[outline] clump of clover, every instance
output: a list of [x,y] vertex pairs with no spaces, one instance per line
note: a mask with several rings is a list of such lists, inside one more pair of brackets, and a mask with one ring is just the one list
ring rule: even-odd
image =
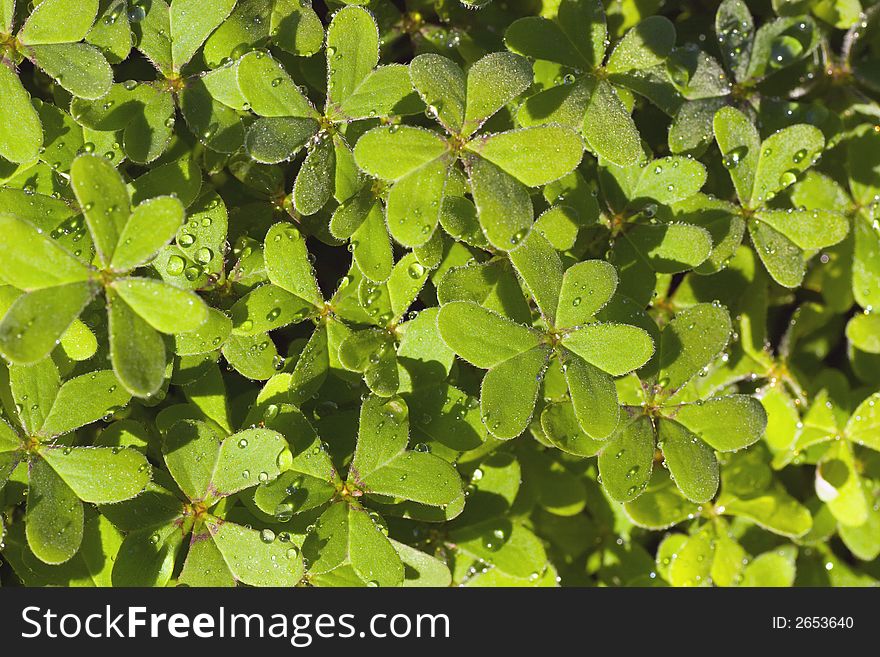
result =
[[747,112],[761,111],[762,105],[773,111],[802,114],[816,110],[783,99],[797,99],[804,95],[805,90],[814,84],[815,74],[804,72],[802,64],[820,48],[820,29],[810,16],[781,16],[756,29],[751,11],[743,0],[725,0],[718,5],[713,28],[721,57],[719,62],[713,54],[708,54],[692,42],[675,49],[667,60],[667,75],[683,98],[675,112],[669,138],[672,152],[704,151],[713,137],[712,123],[715,113],[724,106],[741,109]]
[[636,498],[648,486],[655,461],[661,460],[675,484],[688,500],[703,504],[714,498],[718,488],[720,470],[715,452],[735,452],[755,443],[763,435],[767,422],[766,413],[758,400],[748,395],[734,394],[711,396],[687,390],[689,382],[707,369],[726,347],[731,333],[731,322],[727,311],[719,304],[698,304],[678,312],[661,331],[656,358],[639,373],[645,405],[626,409],[626,418],[599,455],[599,471],[607,491],[615,499],[625,502]]
[[540,6],[506,2],[322,3],[294,0],[47,0],[31,3],[5,1],[0,11],[0,580],[22,585],[359,586],[648,586],[876,585],[880,537],[880,398],[880,155],[878,9],[845,1],[752,3],[725,0],[702,14],[680,3],[565,1]]
[[[187,551],[183,567],[176,580],[181,584],[200,586],[222,586],[242,582],[250,585],[279,586],[296,584],[302,576],[303,564],[299,548],[285,540],[278,540],[269,528],[260,531],[224,520],[215,514],[229,496],[275,479],[291,459],[286,440],[277,431],[254,427],[223,437],[206,421],[195,419],[178,419],[165,433],[161,447],[162,457],[170,475],[152,483],[140,497],[104,511],[119,527],[129,530],[112,571],[113,584],[121,586],[165,585],[171,577],[179,551]],[[131,523],[131,517],[138,517],[138,523]]]
[[155,197],[132,208],[130,196],[119,173],[102,157],[84,154],[71,165],[70,181],[92,239],[96,265],[84,263],[32,223],[13,214],[0,214],[0,225],[9,238],[1,248],[6,267],[2,275],[8,284],[25,292],[12,303],[0,324],[0,353],[13,362],[29,365],[46,357],[73,322],[98,293],[103,293],[107,302],[109,349],[115,375],[132,394],[144,397],[158,392],[165,376],[166,350],[161,335],[193,332],[207,320],[208,311],[202,299],[193,293],[151,278],[131,275],[134,270],[148,264],[162,247],[172,239],[185,219],[183,205],[174,197]]
[[802,281],[806,269],[805,260],[810,252],[835,244],[845,237],[849,229],[847,220],[838,213],[823,210],[794,208],[776,209],[769,205],[779,192],[792,185],[805,170],[817,161],[825,145],[824,135],[814,126],[799,124],[782,129],[762,141],[755,127],[741,112],[725,107],[714,116],[715,136],[741,204],[741,213],[745,219],[755,250],[770,274],[781,286],[794,287]]
[[[294,407],[280,407],[274,423],[286,413],[302,427],[302,441],[298,446],[293,465],[272,485],[257,490],[253,503],[261,510],[282,521],[314,507],[320,514],[303,540],[302,551],[309,564],[308,579],[313,584],[396,586],[404,581],[404,564],[411,567],[414,550],[401,549],[399,543],[389,538],[386,524],[377,511],[393,515],[404,515],[426,521],[441,521],[459,514],[464,504],[464,493],[459,475],[448,461],[423,449],[407,449],[409,438],[408,406],[400,397],[369,396],[360,408],[357,442],[346,479],[342,479],[309,423]],[[422,554],[422,558],[430,563],[430,558]],[[425,563],[416,568],[423,571]]]
[[489,370],[481,384],[481,407],[483,423],[495,437],[509,439],[521,434],[529,424],[544,376],[553,356],[560,361],[578,423],[585,433],[595,439],[606,439],[615,429],[621,417],[613,377],[626,374],[644,365],[651,357],[654,347],[650,335],[643,329],[621,321],[602,321],[597,315],[608,303],[616,291],[617,279],[615,268],[603,261],[582,261],[564,271],[558,254],[539,232],[534,231],[509,255],[517,271],[522,277],[541,313],[542,327],[538,329],[525,326],[480,305],[468,297],[471,290],[479,290],[479,269],[493,265],[478,265],[455,272],[457,280],[441,284],[439,293],[443,302],[437,318],[440,333],[447,345],[461,357],[477,367]]
[[254,112],[259,118],[248,127],[244,145],[250,157],[259,162],[275,163],[289,159],[305,146],[307,153],[293,186],[293,207],[304,216],[320,211],[333,195],[338,200],[346,200],[355,190],[359,176],[344,134],[357,130],[353,122],[387,117],[391,114],[407,114],[419,111],[421,106],[409,83],[406,67],[399,65],[377,66],[379,59],[379,38],[375,20],[364,8],[346,7],[335,14],[327,33],[327,89],[323,113],[316,109],[279,63],[260,51],[247,54],[234,64],[237,86],[243,95],[243,107]]
[[570,172],[582,159],[583,143],[574,131],[559,125],[529,127],[492,134],[476,133],[492,116],[529,87],[533,78],[531,66],[525,58],[509,53],[492,53],[474,63],[466,75],[456,63],[441,55],[425,54],[414,58],[409,67],[412,84],[425,103],[427,116],[438,123],[446,133],[446,138],[424,128],[396,125],[377,127],[364,134],[355,145],[355,160],[361,169],[390,184],[385,218],[390,233],[400,244],[410,247],[422,246],[431,238],[446,207],[448,181],[454,180],[459,162],[465,169],[479,224],[489,243],[497,249],[508,250],[520,242],[533,222],[533,207],[527,188],[544,185]]
[[[99,1],[93,0],[75,4],[64,0],[48,0],[35,5],[30,14],[17,14],[15,3],[7,3],[0,18],[0,88],[7,106],[0,121],[0,157],[15,163],[26,163],[36,158],[45,144],[39,109],[31,105],[31,96],[16,75],[16,68],[26,58],[57,82],[65,91],[79,98],[94,100],[105,95],[111,87],[113,73],[101,49],[113,50],[114,28],[120,9],[107,7],[99,17]],[[131,47],[129,41],[112,54],[123,60]]]
[[519,123],[526,126],[556,122],[576,129],[583,134],[589,148],[597,155],[619,166],[634,164],[642,157],[639,132],[621,96],[627,97],[627,86],[638,93],[645,91],[639,80],[642,74],[662,65],[674,44],[676,36],[672,23],[662,15],[648,17],[626,33],[606,59],[606,52],[609,42],[604,8],[599,0],[562,0],[555,21],[541,16],[521,18],[510,25],[505,34],[505,43],[510,50],[542,62],[541,90],[527,99],[518,112]]
[[[215,4],[206,12],[200,2],[181,0],[171,3],[157,0],[134,5],[129,11],[128,20],[132,21],[131,44],[151,63],[159,77],[154,80],[127,80],[112,85],[94,100],[75,101],[70,108],[75,120],[89,129],[118,132],[121,136],[121,147],[126,157],[137,163],[149,163],[160,157],[171,145],[178,108],[192,134],[206,146],[219,153],[233,154],[243,146],[245,131],[241,116],[249,106],[236,84],[233,58],[270,42],[287,52],[304,55],[316,53],[323,38],[323,29],[311,7],[289,2],[274,3],[270,16],[269,6],[247,7],[254,4],[224,0]],[[248,29],[242,29],[243,15],[249,14]],[[291,25],[301,26],[294,35],[290,34]],[[199,61],[192,61],[198,52],[201,56]]]
[[26,537],[29,548],[41,562],[58,565],[69,560],[80,550],[84,531],[84,503],[111,504],[134,498],[150,483],[150,465],[144,455],[133,449],[107,446],[81,446],[71,439],[77,429],[112,414],[127,404],[131,398],[112,371],[102,370],[80,375],[62,382],[58,367],[47,357],[32,364],[9,366],[8,375],[11,408],[4,405],[5,416],[15,419],[15,427],[0,419],[0,491],[19,466],[27,471]]

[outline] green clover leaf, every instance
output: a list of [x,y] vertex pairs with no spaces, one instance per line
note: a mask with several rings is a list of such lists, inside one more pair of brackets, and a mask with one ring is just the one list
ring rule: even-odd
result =
[[[183,221],[184,213],[180,202],[170,197],[157,197],[130,209],[129,195],[120,176],[104,158],[84,154],[74,162],[70,176],[96,251],[96,267],[87,266],[30,222],[12,215],[3,215],[3,227],[15,237],[2,252],[4,277],[12,286],[26,292],[13,302],[0,324],[0,349],[7,358],[24,364],[36,362],[50,353],[58,340],[96,294],[103,289],[107,302],[111,359],[114,370],[121,382],[133,395],[147,396],[159,390],[165,375],[165,347],[160,333],[186,333],[199,327],[207,319],[207,310],[200,298],[193,293],[155,280],[129,275],[133,270],[149,263],[161,247],[170,240]],[[47,278],[35,265],[46,258],[53,263],[55,275]],[[152,222],[154,233],[144,233],[140,226]],[[163,306],[155,305],[158,298],[163,298]]]
[[626,34],[606,60],[607,34],[604,11],[600,3],[589,0],[566,0],[560,4],[556,21],[534,17],[519,19],[510,26],[505,35],[505,44],[514,52],[558,65],[563,84],[549,87],[529,97],[517,116],[523,125],[539,125],[553,122],[579,129],[593,153],[623,167],[637,162],[641,156],[639,133],[615,86],[624,82],[627,73],[648,69],[663,62],[675,42],[675,30],[669,21],[659,16],[650,17]]
[[[488,240],[496,248],[508,250],[520,241],[533,222],[532,207],[526,188],[547,184],[571,171],[581,159],[582,147],[579,137],[569,129],[554,125],[530,127],[496,134],[473,134],[501,107],[524,91],[531,82],[531,71],[526,59],[515,55],[498,53],[485,57],[471,67],[466,77],[454,62],[438,55],[426,55],[415,58],[409,68],[412,83],[427,106],[426,112],[447,131],[447,140],[426,129],[395,125],[375,128],[362,136],[355,146],[355,159],[359,167],[371,175],[392,184],[388,192],[386,219],[392,237],[405,246],[415,247],[425,244],[435,231],[445,205],[446,187],[457,162],[461,162],[467,174],[480,225]],[[383,155],[392,149],[402,155],[391,162]],[[502,95],[495,100],[488,90],[496,91],[500,79]]]

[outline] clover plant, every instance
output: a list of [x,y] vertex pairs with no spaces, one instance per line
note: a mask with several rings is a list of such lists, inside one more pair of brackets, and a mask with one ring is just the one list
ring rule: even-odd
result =
[[[14,287],[25,292],[12,303],[2,321],[2,353],[13,362],[29,364],[48,356],[58,339],[99,291],[103,291],[107,302],[109,348],[114,370],[122,383],[132,394],[146,396],[156,392],[162,384],[165,368],[165,347],[160,333],[186,333],[194,330],[207,320],[207,308],[197,295],[154,279],[128,275],[135,269],[148,263],[175,234],[184,219],[182,204],[174,197],[159,197],[145,201],[132,209],[128,191],[116,170],[102,157],[85,154],[72,163],[70,178],[95,250],[94,266],[82,262],[32,223],[11,214],[3,216],[2,224],[10,239],[4,242],[5,259],[10,265],[3,277]],[[53,275],[47,275],[34,258],[52,263]]]
[[42,562],[56,565],[69,560],[79,549],[83,538],[84,502],[95,504],[112,504],[138,496],[150,480],[150,465],[142,454],[132,449],[101,446],[82,446],[73,444],[65,435],[111,414],[129,402],[130,397],[110,370],[99,370],[62,381],[57,367],[49,357],[34,364],[11,366],[8,371],[9,400],[3,399],[7,416],[16,418],[18,426],[12,427],[4,421],[0,426],[3,444],[0,480],[5,483],[18,466],[27,470],[26,536],[29,547]]

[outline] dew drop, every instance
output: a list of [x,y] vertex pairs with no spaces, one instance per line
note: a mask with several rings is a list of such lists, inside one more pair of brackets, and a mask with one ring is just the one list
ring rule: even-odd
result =
[[292,518],[294,510],[294,505],[288,502],[285,502],[278,505],[275,510],[274,515],[277,520],[281,522],[287,522]]
[[792,171],[787,171],[780,175],[779,184],[784,187],[787,187],[794,183],[797,179],[796,174]]
[[174,276],[178,276],[183,273],[185,266],[185,261],[182,257],[175,255],[168,257],[166,268],[167,273]]
[[722,163],[725,168],[730,169],[736,168],[747,153],[747,147],[739,147],[731,150],[723,157]]

